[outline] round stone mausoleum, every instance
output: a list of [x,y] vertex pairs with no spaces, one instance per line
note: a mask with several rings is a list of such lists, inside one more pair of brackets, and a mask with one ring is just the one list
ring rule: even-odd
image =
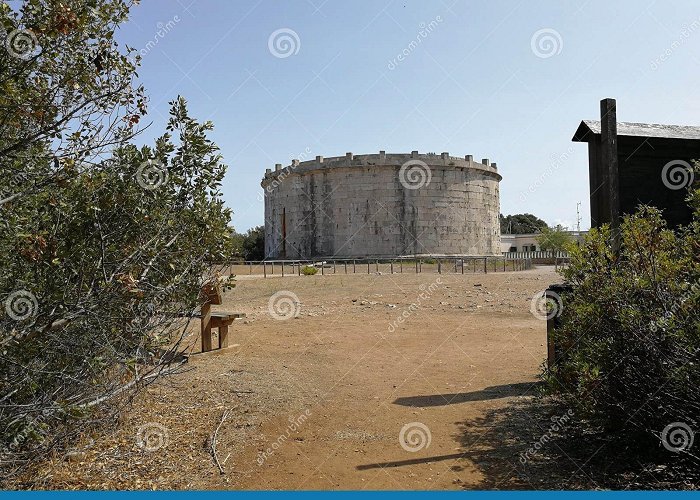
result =
[[473,161],[472,156],[453,157],[448,154],[387,154],[382,151],[378,154],[359,155],[325,158],[317,156],[315,160],[300,162],[295,159],[287,168],[277,164],[274,171],[268,168],[262,182],[265,207],[265,252],[268,259],[307,259],[324,257],[347,258],[429,255],[473,256],[500,255],[499,194],[500,176],[495,165],[485,159],[480,163]]

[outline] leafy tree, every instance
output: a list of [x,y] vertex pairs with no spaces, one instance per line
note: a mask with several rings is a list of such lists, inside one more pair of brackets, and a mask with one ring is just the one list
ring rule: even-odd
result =
[[503,216],[503,213],[499,216],[501,231],[502,234],[530,234],[540,232],[542,229],[547,227],[547,223],[544,221],[531,214],[519,214]]
[[265,249],[264,226],[258,226],[248,230],[244,237],[243,246],[243,253],[246,260],[253,261],[260,261],[265,259]]
[[689,199],[695,213],[691,226],[674,231],[668,228],[659,209],[642,206],[635,215],[624,217],[621,227],[621,247],[618,255],[613,251],[609,226],[591,230],[583,245],[571,248],[571,264],[561,272],[572,289],[562,297],[561,324],[555,332],[555,341],[560,357],[553,369],[545,373],[551,389],[564,397],[566,403],[577,408],[582,420],[590,422],[592,428],[601,427],[608,433],[605,439],[621,438],[625,448],[632,446],[641,447],[650,452],[663,453],[670,459],[689,459],[696,471],[700,459],[696,451],[691,448],[693,437],[700,427],[700,245],[700,190],[696,185]]
[[231,245],[234,258],[244,258],[243,247],[245,235],[233,231],[231,235]]
[[264,260],[265,256],[264,240],[264,226],[258,226],[248,230],[245,234],[234,232],[232,234],[232,246],[234,249],[234,255],[248,261],[259,261]]
[[569,249],[574,240],[571,234],[560,225],[553,228],[545,227],[541,229],[541,233],[537,237],[538,244],[542,250],[547,251],[561,252]]
[[132,137],[138,131],[134,129],[147,108],[142,86],[135,85],[135,69],[140,57],[131,51],[121,51],[114,39],[116,27],[126,19],[132,2],[121,0],[69,0],[57,1],[25,0],[16,11],[5,3],[0,4],[0,85],[0,176],[11,179],[0,193],[0,204],[77,175],[87,165],[99,163],[99,156]]
[[136,147],[131,140],[146,106],[141,88],[134,85],[135,60],[116,45],[112,37],[118,24],[126,19],[131,2],[116,0],[60,1],[27,0],[15,11],[0,3],[0,33],[4,34],[0,52],[0,320],[0,480],[9,482],[13,474],[91,424],[116,414],[122,403],[160,375],[176,368],[172,363],[198,303],[202,283],[215,280],[208,263],[230,258],[230,213],[221,200],[220,184],[226,170],[216,146],[206,137],[213,125],[192,120],[182,97],[172,102],[167,131],[150,146]]

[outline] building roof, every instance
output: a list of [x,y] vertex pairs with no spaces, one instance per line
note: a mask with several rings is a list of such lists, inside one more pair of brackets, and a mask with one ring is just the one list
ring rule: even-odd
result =
[[[617,135],[629,137],[648,137],[670,139],[693,140],[700,140],[700,127],[696,126],[687,126],[656,124],[621,122],[617,122]],[[589,142],[592,136],[601,134],[601,122],[593,120],[582,120],[571,141],[578,142]]]

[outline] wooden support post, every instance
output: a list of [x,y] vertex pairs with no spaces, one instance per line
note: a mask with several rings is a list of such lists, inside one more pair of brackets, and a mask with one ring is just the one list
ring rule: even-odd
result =
[[321,267],[322,275],[324,275],[324,270],[325,266],[324,261],[321,261]]
[[601,156],[602,168],[607,171],[610,225],[611,231],[613,252],[618,255],[620,246],[620,211],[618,153],[616,109],[616,100],[609,98],[600,101],[601,125]]
[[209,302],[205,302],[201,307],[201,336],[202,352],[207,352],[212,350],[211,327],[211,305]]
[[400,259],[400,272],[402,275],[403,271],[403,259]]
[[437,264],[438,262],[438,274],[441,274],[441,259],[438,259]]
[[487,270],[487,259],[485,256],[484,261],[484,272],[486,275],[488,271]]
[[274,261],[272,261],[271,264],[271,274],[275,275],[274,274]]
[[281,274],[282,272],[282,276],[283,278],[285,274],[284,273],[284,261],[282,261],[282,269]]
[[414,263],[415,265],[415,271],[417,275],[419,273],[418,266],[418,260],[416,259]]
[[461,274],[464,274],[464,258],[462,258],[461,261]]
[[393,266],[393,260],[391,260],[390,263],[390,272],[393,276],[394,273]]
[[218,329],[219,333],[219,348],[224,348],[228,347],[229,343],[228,338],[228,325],[222,325],[224,324],[220,325]]
[[250,262],[249,265],[249,274],[252,274],[252,262]]
[[267,262],[263,261],[263,267],[264,275],[265,279],[267,275],[266,272],[266,263]]
[[353,260],[353,274],[357,273],[356,272],[356,262],[357,261]]
[[455,257],[454,264],[454,272],[456,275],[457,271],[457,260]]
[[367,273],[369,276],[370,272],[370,262],[368,259],[367,264]]
[[347,273],[347,261],[344,261],[344,269],[346,275]]
[[375,260],[375,268],[376,272],[379,272],[378,261],[379,260]]
[[419,272],[422,273],[422,259],[419,259]]
[[333,274],[336,274],[336,262],[334,259],[333,264]]
[[302,275],[301,274],[301,262],[300,260],[297,264],[298,272],[298,276]]

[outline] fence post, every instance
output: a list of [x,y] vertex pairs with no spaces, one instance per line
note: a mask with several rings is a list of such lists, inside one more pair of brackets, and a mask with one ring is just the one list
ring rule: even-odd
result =
[[285,274],[284,273],[284,261],[282,261],[282,269],[281,274],[282,272],[282,276],[283,278]]
[[441,259],[438,259],[438,274],[441,274]]
[[367,273],[369,276],[370,272],[370,262],[368,259],[367,264]]
[[375,260],[375,272],[379,272],[378,264],[378,260]]
[[357,273],[356,272],[356,262],[357,261],[353,260],[353,274]]
[[400,273],[403,273],[403,259],[401,259],[400,262]]
[[249,265],[249,274],[252,274],[252,262],[250,262]]
[[347,273],[347,261],[344,261],[344,269],[346,275]]
[[484,257],[484,272],[486,275],[488,271],[487,268],[487,259],[488,258]]
[[419,259],[419,273],[422,273],[422,259]]
[[263,266],[264,276],[266,279],[266,265],[265,261],[263,261]]
[[299,261],[297,265],[298,271],[298,276],[302,275],[301,274],[301,261]]
[[418,262],[417,258],[414,263],[415,265],[415,271],[417,275],[419,272]]
[[461,274],[464,274],[464,258],[462,258],[461,261]]
[[391,260],[390,263],[390,271],[392,275],[394,274],[393,267],[393,260]]
[[274,261],[272,261],[271,264],[271,274],[274,275]]
[[321,265],[322,275],[324,275],[324,270],[325,266],[324,261],[321,261]]
[[334,259],[333,264],[333,274],[336,274],[336,262]]

